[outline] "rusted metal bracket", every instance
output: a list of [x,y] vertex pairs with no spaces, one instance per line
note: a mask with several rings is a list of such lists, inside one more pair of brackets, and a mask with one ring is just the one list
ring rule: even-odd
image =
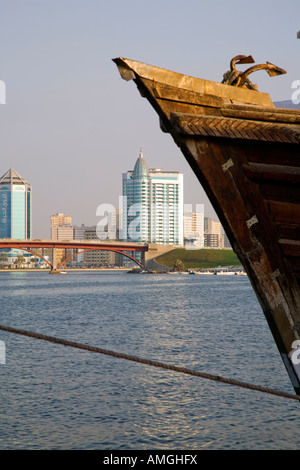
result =
[[230,167],[234,165],[233,161],[231,160],[233,159],[229,159],[226,163],[222,165],[223,171],[226,172]]
[[256,223],[258,223],[258,220],[255,214],[253,217],[246,221],[247,227],[249,228]]

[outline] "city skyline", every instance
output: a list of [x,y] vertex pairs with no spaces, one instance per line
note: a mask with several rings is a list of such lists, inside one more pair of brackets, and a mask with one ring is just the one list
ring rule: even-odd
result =
[[121,55],[182,73],[220,82],[229,65],[231,58],[237,54],[252,54],[256,63],[271,62],[287,70],[287,75],[271,78],[264,72],[258,72],[253,79],[261,91],[269,92],[274,101],[291,100],[293,82],[300,79],[298,67],[300,43],[296,36],[299,26],[300,3],[292,0],[287,5],[279,1],[252,2],[246,16],[238,1],[205,3],[192,1],[152,2],[151,8],[136,1],[107,3],[92,1],[39,2],[31,0],[25,2],[17,1],[1,4],[0,26],[2,35],[1,66],[0,79],[6,83],[6,104],[0,104],[0,118],[2,131],[1,148],[3,173],[11,164],[34,186],[34,194],[40,194],[34,201],[33,235],[40,238],[48,235],[48,215],[60,211],[73,214],[74,223],[78,225],[83,221],[90,225],[97,223],[96,209],[103,201],[117,205],[117,198],[121,193],[120,183],[113,188],[111,182],[115,172],[121,173],[131,166],[132,157],[141,146],[152,162],[153,167],[176,168],[185,175],[185,201],[193,204],[204,203],[206,211],[213,217],[214,212],[198,181],[171,137],[161,131],[156,114],[136,92],[133,84],[124,84],[111,59]]
[[[123,240],[140,242],[144,243],[165,244],[192,249],[198,249],[206,247],[222,248],[230,246],[226,236],[221,233],[222,227],[220,222],[205,216],[203,204],[197,204],[195,208],[190,204],[184,204],[183,191],[184,175],[175,170],[166,171],[160,168],[150,168],[141,148],[133,169],[122,174],[122,195],[119,202],[123,205],[117,209],[110,204],[102,204],[97,212],[101,218],[97,225],[89,226],[82,223],[80,227],[72,224],[72,215],[61,212],[50,215],[51,240],[95,239],[106,240]],[[91,260],[99,262],[101,254],[91,253],[91,257],[84,255],[85,260],[89,259],[87,264],[93,264]]]
[[[24,236],[24,238],[36,238],[47,239],[49,235],[49,227],[47,221],[47,226],[43,228],[35,227],[31,220],[34,219],[34,209],[31,215],[30,237]],[[99,222],[99,218],[97,215],[97,207],[95,207],[95,217],[89,224],[89,221],[85,219],[83,220],[75,217],[76,221],[74,224],[78,226],[82,224],[91,226],[95,225]],[[120,197],[122,200],[122,195],[117,195],[117,192],[113,197],[113,203],[109,202],[102,201],[100,205],[109,205],[118,207],[120,203]],[[52,211],[52,214],[47,214],[47,219],[55,213],[57,215],[61,214],[65,214],[64,210],[61,208],[65,206],[64,200],[59,202],[59,207]],[[210,202],[208,201],[209,212],[212,216],[212,218],[216,218],[218,221],[218,218],[214,211],[210,206]],[[40,201],[41,194],[38,194],[36,201]],[[173,170],[174,173],[183,174],[174,170]],[[186,203],[189,207],[194,204]],[[50,238],[51,236],[51,226],[50,228]],[[139,152],[142,152],[141,147]],[[69,216],[74,219],[74,216]],[[14,169],[13,171],[18,174]],[[126,174],[123,171],[122,174]],[[23,181],[27,181],[25,180],[22,178]],[[206,195],[203,196],[206,198]],[[197,203],[195,206],[199,204]],[[165,172],[168,173],[168,171]],[[183,188],[184,191],[184,185]]]
[[[28,236],[24,234],[24,237],[11,237],[14,238],[24,238],[59,239],[58,232],[63,230],[59,226],[67,225],[71,226],[72,224],[73,215],[68,215],[61,210],[61,208],[65,203],[61,200],[60,207],[56,212],[56,214],[49,214],[50,220],[50,234],[48,225],[47,232],[45,231],[43,236],[36,235],[34,228],[32,225],[32,218],[35,212],[31,210],[31,204],[30,207],[30,231]],[[161,182],[159,180],[165,176],[168,178],[174,179],[175,175],[179,175],[179,186],[181,187],[179,196],[181,201],[180,206],[180,211],[182,211],[182,219],[186,208],[190,211],[193,205],[185,202],[184,201],[183,189],[184,191],[183,179],[184,175],[176,170],[172,170],[166,171],[159,168],[151,168],[150,171],[152,179],[156,179],[156,184]],[[77,220],[74,226],[78,226],[82,225],[89,226],[95,226],[100,223],[98,215],[92,223],[89,223],[85,220]],[[3,175],[2,179],[12,172],[19,180],[28,185],[27,181],[22,177],[12,168]],[[124,175],[130,175],[134,172],[131,170],[122,173],[122,192],[124,188]],[[141,157],[145,161],[146,167],[147,165],[142,149],[140,147],[139,156],[136,162],[136,167]],[[120,196],[118,196],[118,203],[120,206],[120,200],[124,203],[124,193]],[[175,244],[183,244],[183,221],[182,223],[182,236],[181,243],[178,239]],[[108,203],[102,203],[103,206],[107,206],[114,207],[114,204]],[[155,232],[155,228],[152,222],[152,231]],[[39,195],[37,195],[37,200],[40,200]],[[119,207],[116,211],[116,213],[121,209]],[[30,195],[32,190],[30,184]],[[155,188],[155,182],[152,186]],[[215,214],[215,217],[218,221],[218,218]],[[156,218],[160,217],[159,213]],[[117,200],[116,196],[113,200]],[[202,203],[201,207],[205,207]],[[97,216],[97,208],[95,212]],[[158,195],[159,199],[162,196]],[[127,230],[126,235],[125,240],[127,237]],[[200,205],[196,204],[195,207]]]
[[[175,170],[166,171],[160,168],[149,168],[141,148],[133,169],[122,174],[122,183],[123,193],[119,200],[119,208],[105,203],[99,206],[97,213],[101,217],[97,224],[89,225],[81,221],[79,226],[72,223],[72,215],[59,212],[50,216],[50,223],[51,239],[69,239],[72,232],[68,229],[73,228],[73,239],[85,239],[85,231],[90,231],[88,238],[111,239],[174,245],[198,248],[210,247],[221,248],[222,226],[217,217],[213,218],[205,216],[204,204],[194,204],[184,203],[183,190],[184,186],[183,181],[184,175]],[[193,222],[187,222],[193,229],[186,230],[185,222],[191,215]],[[218,236],[212,243],[207,238],[206,233]],[[174,222],[179,225],[179,229],[174,232]],[[202,239],[190,244],[194,237]],[[129,229],[131,222],[134,228],[132,234]],[[204,221],[209,225],[204,228]],[[169,221],[170,213],[171,206],[171,218]],[[174,218],[174,212],[178,213]],[[228,242],[225,246],[230,246]]]
[[[12,229],[8,234],[8,229],[3,226],[0,219],[0,238],[11,238],[22,239],[39,238],[33,233],[32,226],[32,218],[34,211],[32,211],[32,187],[12,166],[0,179],[1,196],[9,190],[12,194],[12,188],[22,184],[26,189],[26,196],[28,200],[26,208],[21,216],[23,225],[28,227],[19,234],[15,232],[15,236],[9,236],[13,234]],[[94,224],[89,224],[85,221],[81,220],[78,224],[72,222],[73,216],[57,210],[56,214],[50,214],[50,228],[48,225],[48,235],[42,238],[59,239],[58,233],[64,226],[66,231],[68,226],[80,229],[80,226],[92,226],[96,227],[99,222],[99,218],[96,219]],[[180,210],[182,214],[182,221],[184,216],[185,210],[189,211],[193,211],[193,205],[184,203],[183,192],[183,177],[184,175],[175,170],[167,171],[160,169],[150,169],[151,176],[154,180],[153,189],[157,183],[161,186],[161,179],[168,178],[172,180],[179,178],[178,182],[180,187],[179,193],[174,195],[180,197]],[[123,207],[120,213],[120,208],[116,208],[114,214],[110,213],[107,217],[113,217],[116,223],[116,218],[120,218],[123,226],[123,215],[122,213]],[[137,168],[141,159],[147,164],[143,154],[142,149],[140,149],[139,157],[136,162],[135,169]],[[134,171],[130,170],[122,174],[123,185],[124,187],[124,175],[133,175]],[[111,234],[107,234],[108,238],[113,238],[115,233],[115,228]],[[124,193],[119,198],[119,205],[121,200],[124,204]],[[166,196],[162,194],[157,194],[159,202],[161,198]],[[180,243],[179,240],[174,244],[182,244],[183,246],[183,235]],[[2,199],[0,199],[0,209],[3,213],[2,203]],[[202,206],[204,215],[204,204],[198,204],[194,207]],[[184,233],[183,222],[182,224],[182,234]],[[156,196],[152,189],[152,197]],[[12,221],[10,218],[9,223],[12,227]],[[154,224],[154,219],[152,225],[155,233]],[[163,214],[158,214],[156,218],[161,216]],[[173,192],[171,204],[173,204]],[[107,204],[113,208],[113,204]],[[126,229],[126,233],[125,240],[128,234]],[[124,233],[120,235],[124,238]],[[12,197],[8,199],[12,201]],[[104,207],[108,206],[104,203]],[[22,219],[26,220],[26,224]],[[170,181],[167,181],[169,186]],[[11,188],[6,187],[11,185]],[[152,242],[155,242],[153,238]]]

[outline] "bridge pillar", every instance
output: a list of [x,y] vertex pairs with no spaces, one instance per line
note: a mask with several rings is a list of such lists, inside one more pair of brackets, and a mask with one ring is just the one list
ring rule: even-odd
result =
[[50,272],[52,274],[56,274],[60,272],[57,269],[57,251],[56,247],[53,247],[52,250],[52,268]]
[[145,253],[143,250],[141,253],[141,262],[144,269],[145,267]]

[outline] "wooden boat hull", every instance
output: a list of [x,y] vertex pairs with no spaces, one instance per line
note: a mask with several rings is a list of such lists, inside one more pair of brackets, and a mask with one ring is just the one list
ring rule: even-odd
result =
[[123,78],[133,79],[142,95],[147,98],[160,117],[162,130],[171,134],[205,190],[235,251],[248,275],[262,308],[296,393],[300,395],[300,372],[295,356],[295,348],[300,342],[300,157],[300,111],[275,108],[268,95],[257,91],[239,88],[190,77],[131,60],[119,58],[114,60]]

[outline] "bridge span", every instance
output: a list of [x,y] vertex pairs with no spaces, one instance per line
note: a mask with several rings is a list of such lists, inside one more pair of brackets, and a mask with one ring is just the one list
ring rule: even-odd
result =
[[[7,248],[5,249],[14,248],[19,249],[30,253],[44,260],[49,265],[51,273],[59,272],[59,268],[69,259],[80,254],[88,251],[101,250],[110,251],[121,254],[127,257],[143,268],[145,264],[145,254],[148,250],[148,245],[143,243],[129,242],[106,240],[75,240],[67,241],[43,240],[39,239],[27,240],[0,239],[0,249]],[[48,248],[52,249],[52,263],[45,258],[42,251],[42,255],[33,250],[36,248]],[[58,263],[56,249],[65,249],[65,258]],[[142,254],[141,261],[136,259],[136,253],[139,252]],[[67,256],[67,249],[74,251],[71,255]]]

